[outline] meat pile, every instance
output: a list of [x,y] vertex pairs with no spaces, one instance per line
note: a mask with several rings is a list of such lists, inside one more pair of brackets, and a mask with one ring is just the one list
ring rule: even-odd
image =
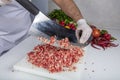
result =
[[53,46],[53,45],[56,41],[55,37],[51,37],[49,42],[46,38],[46,41],[45,38],[38,38],[41,39],[46,43],[44,44],[35,46],[33,50],[32,51],[28,53],[28,62],[29,62],[38,67],[40,67],[46,69],[51,73],[59,72],[64,71],[72,71],[76,69],[75,64],[75,63],[79,62],[79,61],[83,55],[83,50],[76,46],[70,45],[70,43],[67,38],[57,41],[60,46],[60,47]]

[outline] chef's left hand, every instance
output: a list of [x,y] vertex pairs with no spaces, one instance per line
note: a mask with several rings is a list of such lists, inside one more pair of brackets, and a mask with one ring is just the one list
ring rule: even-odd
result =
[[0,0],[0,5],[5,5],[10,3],[11,2],[13,1],[11,0]]

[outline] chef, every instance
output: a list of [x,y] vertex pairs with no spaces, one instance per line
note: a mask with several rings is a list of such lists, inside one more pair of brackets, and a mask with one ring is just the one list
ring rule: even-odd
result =
[[[28,33],[29,30],[32,23],[32,21],[30,13],[18,3],[14,0],[0,0],[0,54],[1,54],[5,51],[7,51],[12,48],[16,45],[21,41],[27,37]],[[53,0],[65,13],[76,21],[78,25],[76,31],[76,36],[79,43],[85,43],[88,39],[90,36],[92,32],[92,30],[83,17],[80,11],[76,5],[75,4],[73,0]],[[81,29],[83,32],[81,37],[79,37],[79,33]]]

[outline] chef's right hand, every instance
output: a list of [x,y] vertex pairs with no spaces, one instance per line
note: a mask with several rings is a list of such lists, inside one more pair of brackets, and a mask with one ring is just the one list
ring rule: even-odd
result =
[[[77,21],[78,26],[77,27],[76,32],[76,36],[79,43],[83,43],[83,44],[90,38],[92,31],[91,27],[88,25],[85,19],[81,19]],[[80,35],[79,35],[82,30],[82,34],[80,38]]]
[[0,4],[1,6],[4,5],[8,4],[13,1],[11,0],[0,0]]

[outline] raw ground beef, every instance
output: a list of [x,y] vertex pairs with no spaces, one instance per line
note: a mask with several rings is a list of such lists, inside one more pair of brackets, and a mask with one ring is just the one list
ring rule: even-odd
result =
[[78,61],[79,63],[79,61],[83,55],[83,50],[80,48],[76,46],[70,45],[70,43],[68,39],[67,38],[57,41],[60,47],[53,46],[53,44],[54,44],[56,40],[55,37],[51,37],[50,40],[50,41],[46,39],[46,40],[42,38],[40,38],[40,40],[42,39],[44,42],[45,40],[45,44],[40,45],[40,44],[34,47],[34,49],[30,52],[28,54],[28,62],[29,62],[38,67],[40,67],[46,69],[51,73],[59,72],[64,71],[71,71],[76,69],[75,65]]

